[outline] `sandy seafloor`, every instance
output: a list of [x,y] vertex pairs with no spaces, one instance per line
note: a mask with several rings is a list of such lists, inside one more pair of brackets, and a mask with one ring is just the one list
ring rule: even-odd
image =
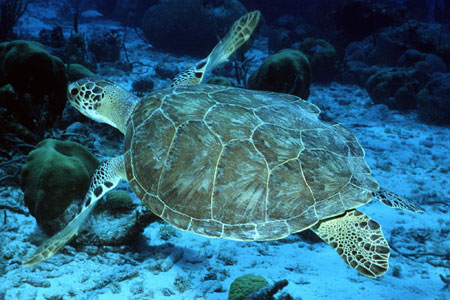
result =
[[[163,222],[156,222],[147,227],[134,247],[102,247],[87,246],[79,249],[68,246],[49,260],[29,268],[20,266],[20,261],[46,239],[37,226],[33,217],[6,211],[6,224],[2,211],[0,223],[1,263],[5,272],[0,278],[0,299],[208,299],[215,300],[226,299],[231,282],[237,277],[250,273],[261,275],[271,282],[286,279],[290,283],[282,291],[290,294],[295,299],[384,299],[391,300],[426,299],[450,299],[450,290],[439,276],[450,279],[450,199],[450,128],[426,125],[419,121],[415,112],[393,111],[382,105],[374,105],[365,91],[357,86],[333,84],[325,86],[312,85],[310,101],[318,105],[327,116],[349,127],[355,133],[366,152],[367,161],[381,185],[426,208],[426,214],[417,214],[395,210],[374,201],[360,209],[381,224],[386,237],[392,246],[390,269],[384,276],[376,280],[363,277],[345,264],[332,248],[321,242],[313,242],[296,235],[274,242],[242,242],[212,239],[176,230],[163,240],[160,231],[169,229]],[[91,123],[71,127],[73,131],[86,135],[85,141],[101,160],[120,152],[121,145],[110,141],[102,131],[109,136],[120,136],[117,130]],[[160,62],[183,69],[184,64],[195,63],[195,59],[187,57],[181,58],[154,51],[130,33],[127,43],[128,52],[132,58],[153,66]],[[51,28],[53,15],[30,9],[22,21],[22,28],[33,27],[29,34],[36,34],[41,27]],[[15,187],[1,187],[0,201],[20,206],[25,210],[22,191]],[[100,67],[100,74],[129,88],[135,75],[115,74],[107,67]],[[265,39],[258,38],[249,55],[256,54],[255,67],[267,55]],[[117,26],[114,22],[82,24],[80,31],[87,33],[105,25]],[[155,80],[156,87],[168,86],[169,82]]]

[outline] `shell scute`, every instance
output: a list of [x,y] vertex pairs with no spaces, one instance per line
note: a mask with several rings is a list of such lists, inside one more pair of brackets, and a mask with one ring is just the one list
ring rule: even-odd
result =
[[299,131],[291,130],[274,125],[269,124],[265,124],[258,127],[254,132],[252,139],[257,149],[263,154],[266,159],[270,169],[274,168],[275,166],[283,163],[290,159],[295,159],[304,148],[301,138],[301,132]]
[[200,219],[207,219],[211,218],[211,202],[214,178],[216,170],[218,158],[222,150],[222,145],[218,139],[202,121],[190,121],[185,123],[177,129],[177,133],[170,148],[170,152],[162,173],[159,185],[159,196],[165,204],[177,211],[181,211],[189,216]]
[[295,96],[227,87],[203,85],[184,86],[158,91],[146,97],[138,104],[127,129],[125,145],[125,160],[127,176],[135,192],[153,212],[178,228],[209,236],[243,240],[273,240],[305,229],[315,224],[322,218],[332,217],[367,203],[378,186],[364,160],[364,152],[351,131],[339,124],[331,125],[318,119],[319,108]]
[[342,136],[347,142],[348,148],[349,146],[350,154],[351,156],[355,156],[364,157],[364,151],[363,149],[358,142],[357,139],[353,133],[347,128],[341,124],[335,124],[331,126],[335,129],[336,135]]
[[216,238],[222,237],[224,224],[215,220],[210,219],[206,220],[193,219],[191,225],[191,230],[195,233],[212,237],[218,237]]
[[209,108],[215,104],[213,100],[208,97],[204,95],[200,95],[194,92],[187,92],[185,93],[181,93],[179,94],[175,93],[169,97],[166,97],[162,104],[161,108],[175,124],[175,126],[179,126],[183,122],[195,120],[202,120]]
[[258,91],[251,91],[251,93],[244,89],[233,89],[231,96],[230,92],[230,88],[226,89],[223,89],[212,92],[210,92],[211,97],[216,101],[220,103],[225,104],[237,105],[245,108],[254,109],[273,104],[277,99],[277,97],[273,96],[269,93]]
[[265,212],[267,187],[268,169],[263,156],[254,148],[253,144],[248,141],[232,141],[224,149],[218,164],[215,186],[213,197],[213,218],[221,222],[228,224],[238,224],[247,223],[249,219],[255,222],[265,222]]
[[218,104],[213,106],[205,117],[205,122],[220,138],[220,139],[224,144],[234,139],[249,139],[251,136],[254,130],[261,122],[254,114],[253,111],[239,106],[226,104]]
[[[315,203],[313,195],[304,178],[298,158],[286,162],[278,166],[272,170],[269,180],[269,200],[267,204],[267,212],[268,220],[285,220],[301,214]],[[285,209],[289,206],[289,210]]]
[[286,220],[286,222],[291,230],[290,233],[293,233],[309,227],[315,224],[319,221],[316,210],[315,206],[309,206],[308,208],[304,210],[301,214],[294,216]]
[[192,219],[193,218],[184,214],[174,210],[167,206],[166,206],[162,214],[161,213],[161,218],[165,220],[180,229],[184,230],[188,230],[190,226]]
[[146,193],[144,197],[142,199],[143,203],[149,208],[150,208],[153,213],[160,217],[161,217],[164,211],[166,205],[160,200],[157,196]]
[[256,240],[257,234],[256,224],[241,224],[231,225],[225,224],[223,229],[223,233],[222,237],[246,241],[252,241]]
[[256,238],[261,239],[268,240],[267,236],[268,238],[270,235],[270,240],[280,239],[284,237],[285,237],[291,233],[291,229],[288,223],[284,220],[278,220],[274,221],[268,221],[264,223],[261,223],[257,224],[256,229],[257,234]]
[[133,123],[137,125],[141,124],[153,114],[161,105],[163,98],[164,100],[165,93],[162,91],[158,91],[156,92],[151,94],[142,99],[139,104],[138,104],[136,109],[135,112],[138,111],[140,113],[133,113],[132,118]]
[[321,199],[317,201],[314,207],[317,214],[318,219],[328,218],[327,217],[341,214],[342,212],[346,210],[346,209],[343,202],[342,201],[340,193],[337,193],[325,199]]
[[350,154],[350,150],[346,140],[341,137],[335,133],[333,129],[313,129],[302,131],[301,135],[301,139],[306,149],[312,149],[323,150],[332,152],[337,155],[340,155],[347,158]]
[[279,126],[287,129],[294,130],[302,130],[311,129],[326,128],[326,124],[317,119],[316,115],[303,110],[298,106],[294,104],[290,103],[286,103],[282,105],[278,105],[264,106],[260,108],[256,109],[255,113],[260,119],[266,123]]
[[348,162],[345,158],[325,150],[311,150],[305,149],[300,155],[299,159],[300,159],[301,168],[308,186],[311,190],[315,199],[326,199],[333,195],[337,194],[345,185],[349,183],[352,177],[352,173]]
[[176,130],[172,122],[165,117],[159,109],[150,117],[145,120],[134,129],[134,133],[131,144],[131,164],[133,167],[133,177],[137,180],[145,187],[146,191],[157,195],[159,179],[165,166],[169,150]]

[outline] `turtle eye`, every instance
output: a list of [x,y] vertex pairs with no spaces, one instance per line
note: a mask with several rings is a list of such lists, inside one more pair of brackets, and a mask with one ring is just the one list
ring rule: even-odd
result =
[[79,92],[80,91],[76,88],[72,88],[74,89],[71,89],[70,94],[73,96],[77,95]]

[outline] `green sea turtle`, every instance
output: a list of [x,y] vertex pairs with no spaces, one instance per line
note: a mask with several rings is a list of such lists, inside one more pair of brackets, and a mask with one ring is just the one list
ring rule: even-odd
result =
[[346,263],[365,276],[377,277],[387,272],[390,249],[379,224],[355,208],[370,202],[374,196],[387,205],[414,211],[422,211],[419,207],[405,202],[395,195],[380,189],[364,159],[364,152],[354,135],[344,125],[327,123],[318,119],[320,108],[295,96],[270,92],[254,91],[232,87],[208,85],[178,85],[151,93],[140,100],[124,89],[109,80],[95,79],[81,79],[68,87],[69,100],[79,111],[92,119],[110,124],[125,134],[124,153],[102,163],[95,172],[81,211],[65,228],[47,241],[24,261],[24,265],[32,265],[52,256],[76,234],[98,200],[122,180],[128,181],[135,193],[153,213],[178,228],[209,237],[248,241],[263,241],[279,239],[309,228],[336,250]]

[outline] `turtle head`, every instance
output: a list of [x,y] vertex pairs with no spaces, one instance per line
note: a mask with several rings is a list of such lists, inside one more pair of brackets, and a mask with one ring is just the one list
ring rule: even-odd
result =
[[76,109],[89,118],[102,123],[106,123],[118,129],[124,133],[128,122],[135,105],[139,100],[137,97],[112,81],[94,78],[84,78],[71,83],[68,87],[68,100]]

